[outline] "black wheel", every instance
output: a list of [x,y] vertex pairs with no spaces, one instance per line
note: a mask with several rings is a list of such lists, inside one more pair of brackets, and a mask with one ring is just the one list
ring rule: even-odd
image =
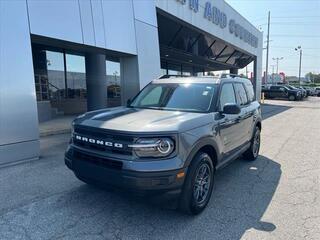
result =
[[195,215],[203,211],[207,205],[209,201],[211,196],[214,183],[214,168],[211,157],[207,153],[199,152],[193,159],[188,171],[187,177],[186,177],[182,193],[180,197],[180,204],[179,208],[184,212]]
[[290,101],[292,101],[296,100],[296,97],[294,95],[290,95],[289,98]]
[[248,150],[244,153],[244,157],[248,160],[252,161],[256,160],[259,154],[261,138],[260,137],[260,129],[257,127],[256,126],[253,137],[251,140],[251,144]]

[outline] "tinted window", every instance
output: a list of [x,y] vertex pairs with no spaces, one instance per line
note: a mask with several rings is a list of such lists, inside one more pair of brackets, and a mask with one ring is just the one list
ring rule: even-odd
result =
[[241,105],[239,106],[246,105],[248,102],[248,100],[245,89],[244,88],[243,84],[239,83],[235,83],[234,85],[237,98],[238,102]]
[[254,92],[253,85],[250,83],[246,83],[245,86],[247,93],[249,102],[255,101],[254,100]]
[[222,87],[220,97],[220,110],[223,110],[223,106],[228,103],[236,103],[236,100],[234,92],[233,85],[230,83],[225,83],[227,84],[223,84]]
[[194,83],[190,84],[183,83],[179,84],[175,83],[163,83],[159,84],[150,84],[140,92],[131,105],[131,107],[140,108],[147,108],[163,110],[175,110],[186,111],[205,112],[209,110],[214,93],[215,93],[216,85],[212,84],[198,84]]

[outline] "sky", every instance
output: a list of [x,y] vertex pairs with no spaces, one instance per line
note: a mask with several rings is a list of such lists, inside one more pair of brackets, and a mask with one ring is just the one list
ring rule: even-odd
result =
[[[272,65],[276,65],[276,61],[271,58],[284,57],[279,62],[279,72],[283,72],[288,76],[298,76],[299,70],[299,53],[294,50],[298,46],[302,46],[302,76],[309,72],[313,72],[320,73],[320,0],[224,0],[243,16],[264,33],[264,42],[267,38],[267,27],[268,11],[271,12],[269,61],[269,74],[271,74],[273,69]],[[263,52],[263,71],[265,71],[266,65],[266,49]],[[252,65],[250,65],[248,71],[252,71]],[[274,72],[276,72],[276,66],[274,66]],[[266,47],[266,41],[263,46]]]

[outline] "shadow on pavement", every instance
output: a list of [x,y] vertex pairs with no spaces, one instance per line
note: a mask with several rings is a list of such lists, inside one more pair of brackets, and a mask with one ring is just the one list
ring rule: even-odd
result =
[[264,121],[265,120],[268,118],[281,113],[285,111],[290,109],[291,107],[279,105],[267,104],[261,104],[262,117]]
[[[134,197],[127,194],[121,194],[117,192],[107,191],[85,184],[62,196],[51,206],[56,210],[55,214],[62,215],[61,229],[54,234],[55,239],[59,237],[70,239],[76,239],[89,231],[99,239],[102,236],[107,238],[128,239],[233,239],[240,239],[247,229],[253,229],[270,232],[277,228],[272,222],[264,221],[263,216],[270,203],[275,192],[281,176],[281,169],[279,164],[261,155],[254,163],[239,159],[217,173],[215,188],[210,202],[206,210],[198,216],[188,216],[176,211],[168,210],[167,206],[151,204],[143,199]],[[52,218],[53,224],[58,224]]]

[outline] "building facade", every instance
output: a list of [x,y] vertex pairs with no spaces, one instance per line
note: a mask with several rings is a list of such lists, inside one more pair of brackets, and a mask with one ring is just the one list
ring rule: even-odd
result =
[[45,121],[60,115],[77,114],[90,110],[122,105],[153,79],[163,74],[175,74],[202,75],[212,71],[227,70],[233,73],[253,62],[254,66],[253,83],[256,89],[256,96],[260,96],[262,57],[262,34],[251,24],[231,7],[222,0],[65,0],[20,0],[16,1],[2,0],[0,4],[0,164],[15,161],[39,157],[39,121]]

